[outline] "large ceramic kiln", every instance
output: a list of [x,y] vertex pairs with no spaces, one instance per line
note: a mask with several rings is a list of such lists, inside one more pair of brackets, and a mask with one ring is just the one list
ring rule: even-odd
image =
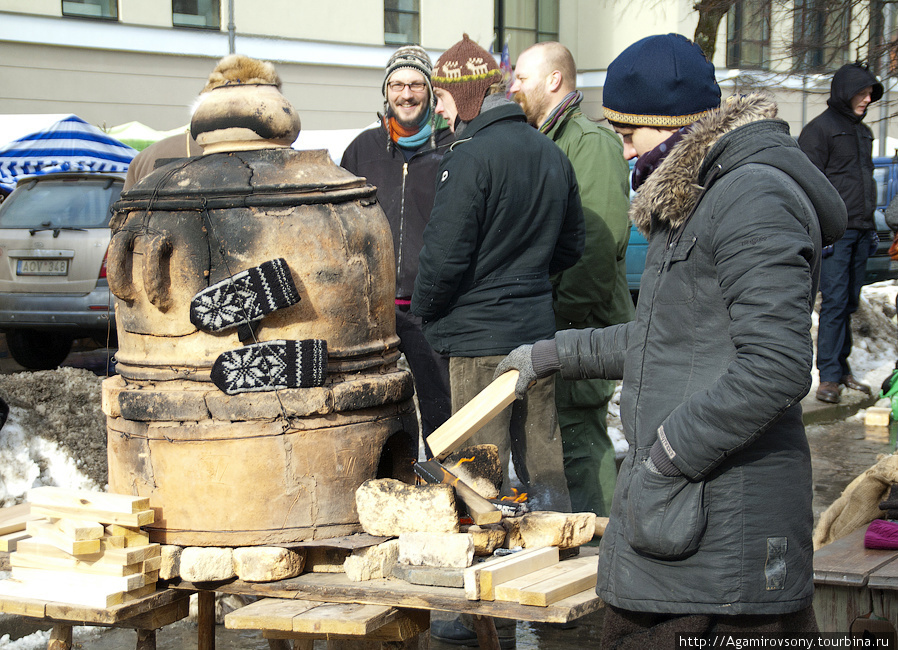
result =
[[[139,182],[116,203],[108,273],[116,304],[118,375],[103,382],[103,407],[108,419],[109,490],[149,497],[160,516],[150,529],[152,541],[191,546],[247,546],[326,538],[360,531],[353,494],[366,479],[390,476],[411,481],[411,464],[416,456],[417,431],[411,376],[396,366],[399,356],[394,317],[394,260],[389,226],[375,199],[375,188],[332,163],[325,151],[296,151],[288,147],[298,132],[298,119],[275,87],[226,87],[209,92],[214,105],[196,111],[192,128],[206,155],[164,164]],[[214,333],[198,330],[189,317],[190,300],[205,287],[278,257],[286,260],[301,301],[262,317],[251,339],[239,340],[236,330]],[[327,345],[327,378],[322,386],[226,395],[210,381],[210,370],[218,356],[256,341],[323,339]],[[249,112],[276,116],[258,121]]]

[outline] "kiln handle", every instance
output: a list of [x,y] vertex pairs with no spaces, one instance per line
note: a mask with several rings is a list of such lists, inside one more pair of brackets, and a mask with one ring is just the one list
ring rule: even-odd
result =
[[136,296],[136,291],[131,280],[131,261],[136,234],[131,231],[121,230],[113,236],[108,249],[107,268],[107,279],[110,290],[115,296],[124,301],[133,301]]
[[149,239],[146,244],[145,259],[143,269],[143,279],[144,289],[150,302],[163,312],[167,311],[171,305],[171,297],[169,287],[170,270],[169,263],[173,248],[170,238],[165,234],[159,234]]

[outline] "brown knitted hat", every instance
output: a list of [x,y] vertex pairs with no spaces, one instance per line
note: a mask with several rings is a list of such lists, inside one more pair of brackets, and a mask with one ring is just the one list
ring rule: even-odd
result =
[[432,81],[433,87],[443,89],[449,92],[455,102],[461,121],[470,122],[480,113],[482,103],[491,85],[502,80],[502,73],[491,54],[470,39],[465,33],[463,39],[447,50],[437,61],[433,70]]

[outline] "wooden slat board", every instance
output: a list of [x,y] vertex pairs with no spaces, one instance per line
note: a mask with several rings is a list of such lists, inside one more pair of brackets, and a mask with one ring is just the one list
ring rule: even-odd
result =
[[571,568],[568,572],[531,585],[521,590],[521,596],[519,602],[524,605],[531,605],[545,607],[562,599],[588,589],[594,590],[597,582],[597,564],[584,564]]
[[60,531],[54,524],[37,521],[31,521],[26,523],[26,532],[34,538],[38,538],[44,542],[72,555],[88,555],[98,553],[101,545],[99,539],[75,540],[70,538]]
[[[556,597],[555,601],[595,586],[597,571],[597,559],[593,557],[577,558],[563,561],[543,569],[530,573],[497,586],[495,590],[495,599],[522,602],[522,593],[534,590],[540,583],[557,579],[560,585],[570,584],[569,591],[562,596]],[[583,584],[577,588],[574,584],[583,579],[576,571],[584,570],[585,574],[593,576],[591,583]],[[523,602],[525,604],[545,606],[550,602]]]
[[247,629],[293,631],[293,618],[324,603],[316,601],[307,601],[266,598],[244,606],[225,615],[224,624],[227,629]]
[[326,604],[309,610],[293,618],[293,631],[308,634],[334,634],[354,636],[365,636],[395,619],[398,615],[398,611],[391,606],[349,603],[342,604]]
[[16,505],[0,509],[0,535],[6,535],[6,534],[25,530],[25,523],[30,520],[44,519],[38,515],[31,514],[31,506],[28,502]]
[[559,563],[559,551],[557,547],[545,547],[529,553],[525,551],[507,557],[505,561],[484,568],[479,571],[480,590],[480,599],[485,600],[494,600],[494,589],[498,585],[521,576]]
[[73,507],[55,506],[45,506],[32,504],[31,510],[33,514],[44,517],[57,519],[71,517],[79,517],[94,520],[104,524],[117,524],[136,527],[144,526],[153,523],[155,516],[154,511],[150,509],[132,513],[120,513],[103,510]]
[[436,460],[442,460],[491,420],[515,399],[514,389],[519,375],[518,370],[511,370],[498,377],[427,437],[427,442]]
[[10,563],[14,566],[45,569],[112,576],[125,576],[140,573],[144,566],[140,563],[127,565],[105,562],[101,558],[93,559],[98,556],[86,556],[82,559],[72,556],[68,558],[49,555],[32,553],[25,550],[24,544],[34,540],[25,540],[22,544],[22,549],[10,555]]
[[225,615],[225,626],[230,629],[253,629],[321,635],[330,635],[365,636],[396,619],[398,611],[391,607],[382,605],[344,604],[333,604],[311,601],[272,599],[263,599]]
[[814,554],[814,581],[819,584],[860,587],[866,585],[870,574],[891,562],[898,556],[898,551],[864,549],[863,540],[867,528],[863,527],[844,537],[818,549]]
[[30,489],[26,496],[27,500],[32,506],[57,507],[106,511],[113,513],[131,514],[150,509],[148,497],[139,497],[101,492],[68,489],[49,486]]
[[890,562],[881,566],[869,574],[867,586],[871,588],[886,590],[894,590],[898,591],[898,553],[896,553],[895,558]]

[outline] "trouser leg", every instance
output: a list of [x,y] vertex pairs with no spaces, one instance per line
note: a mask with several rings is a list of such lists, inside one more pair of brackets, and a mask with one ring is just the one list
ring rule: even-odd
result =
[[[494,444],[498,447],[503,474],[503,494],[510,495],[508,462],[514,457],[516,472],[537,509],[570,512],[570,499],[564,472],[562,443],[555,405],[554,377],[537,381],[524,400],[517,400],[499,414],[470,439],[467,444]],[[454,357],[450,360],[450,378],[452,389],[453,412],[458,410],[491,382],[497,365],[505,355],[474,358]]]
[[448,357],[437,353],[426,340],[422,331],[420,318],[409,313],[407,306],[396,305],[396,328],[400,341],[400,351],[405,355],[414,379],[416,393],[422,422],[421,433],[425,441],[425,448],[428,459],[432,456],[426,444],[426,437],[448,419],[452,411],[450,389]]
[[608,434],[607,425],[608,404],[614,392],[615,382],[602,379],[569,381],[556,376],[556,403],[563,444],[565,473],[573,512],[593,512],[600,516],[609,516],[617,477],[614,446]]

